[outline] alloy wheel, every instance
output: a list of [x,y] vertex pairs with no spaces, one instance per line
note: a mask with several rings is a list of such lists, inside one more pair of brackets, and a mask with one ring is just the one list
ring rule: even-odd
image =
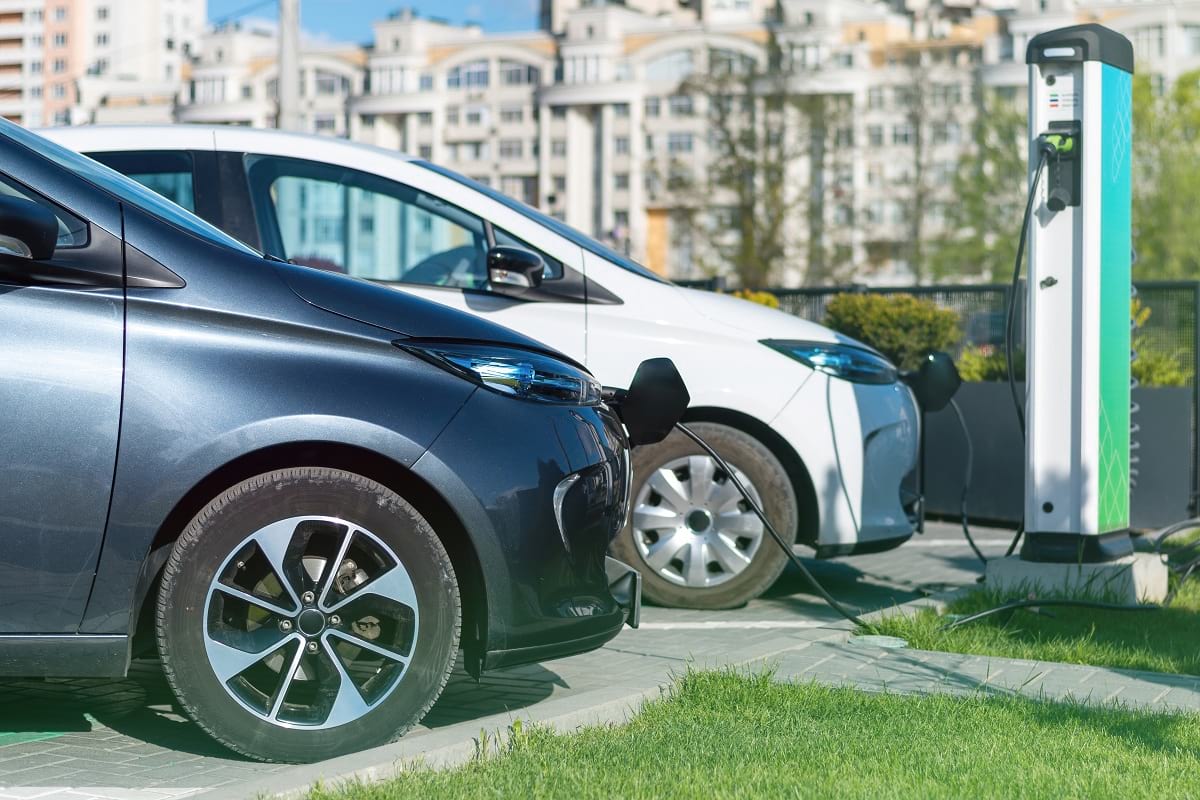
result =
[[332,517],[306,516],[286,519],[265,526],[246,538],[224,561],[210,584],[205,602],[204,645],[210,668],[229,695],[248,711],[273,724],[288,728],[327,729],[360,720],[389,696],[406,673],[416,643],[419,609],[413,582],[404,565],[380,538],[352,522]]

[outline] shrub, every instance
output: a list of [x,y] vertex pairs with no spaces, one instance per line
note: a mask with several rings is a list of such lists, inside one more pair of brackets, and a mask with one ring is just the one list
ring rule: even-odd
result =
[[[1131,319],[1135,332],[1133,336],[1133,349],[1137,355],[1130,368],[1140,387],[1191,386],[1194,370],[1189,364],[1185,352],[1177,349],[1169,352],[1156,343],[1150,335],[1138,332],[1151,317],[1151,309],[1143,305],[1140,300],[1134,299],[1131,308]],[[972,382],[1007,381],[1007,366],[1003,347],[982,345],[965,347],[957,363],[962,380]],[[1018,380],[1025,380],[1025,353],[1019,349],[1013,356]]]
[[767,291],[758,291],[750,289],[738,289],[730,294],[735,297],[757,303],[773,309],[780,309],[780,304],[779,299],[773,294]]
[[903,370],[915,370],[930,351],[951,350],[960,338],[958,314],[954,311],[940,308],[933,302],[905,294],[889,294],[854,293],[837,295],[829,301],[826,311],[825,324],[832,329],[869,345],[884,354]]

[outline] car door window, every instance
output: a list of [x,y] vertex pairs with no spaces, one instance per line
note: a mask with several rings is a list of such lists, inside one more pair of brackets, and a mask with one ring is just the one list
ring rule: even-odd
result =
[[261,226],[264,220],[274,231],[264,231],[264,239],[283,251],[277,254],[295,263],[340,272],[367,279],[479,290],[487,286],[486,260],[487,236],[483,221],[457,207],[410,187],[363,173],[295,159],[250,156],[247,171]]
[[194,165],[191,153],[180,151],[133,151],[127,152],[107,152],[87,153],[91,158],[123,174],[190,211],[195,212]]

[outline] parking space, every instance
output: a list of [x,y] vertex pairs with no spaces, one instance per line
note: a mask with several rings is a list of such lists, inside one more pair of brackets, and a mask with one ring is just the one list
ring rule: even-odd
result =
[[[262,777],[287,768],[250,762],[223,750],[183,716],[154,662],[139,662],[125,681],[73,680],[30,680],[9,682],[0,689],[0,798],[127,798],[131,800],[184,797]],[[789,570],[765,596],[739,609],[718,612],[645,608],[641,630],[627,630],[599,652],[491,673],[477,683],[460,670],[453,675],[443,695],[421,727],[434,729],[601,689],[641,673],[683,668],[690,660],[721,652],[752,651],[756,644],[788,635],[789,630],[820,627],[839,619],[810,592],[799,572]],[[913,600],[925,593],[972,583],[980,568],[955,526],[931,523],[927,533],[894,552],[807,564],[835,596],[866,611]],[[979,531],[979,542],[987,555],[1002,555],[1010,534],[1000,531]]]

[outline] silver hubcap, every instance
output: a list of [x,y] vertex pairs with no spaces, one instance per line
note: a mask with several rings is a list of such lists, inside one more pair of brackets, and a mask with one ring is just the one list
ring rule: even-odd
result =
[[417,641],[418,604],[410,575],[391,549],[372,533],[350,522],[330,517],[307,516],[287,519],[266,526],[245,539],[222,564],[209,588],[205,605],[204,644],[211,669],[232,698],[252,714],[284,728],[326,729],[350,723],[366,715],[389,696],[406,672]]
[[[691,588],[713,587],[734,578],[750,565],[762,541],[764,530],[761,522],[741,496],[730,477],[707,454],[675,459],[655,471],[640,487],[633,511],[633,533],[636,546],[646,565],[659,575],[675,584]],[[761,507],[759,495],[749,479],[735,467],[737,478]]]

